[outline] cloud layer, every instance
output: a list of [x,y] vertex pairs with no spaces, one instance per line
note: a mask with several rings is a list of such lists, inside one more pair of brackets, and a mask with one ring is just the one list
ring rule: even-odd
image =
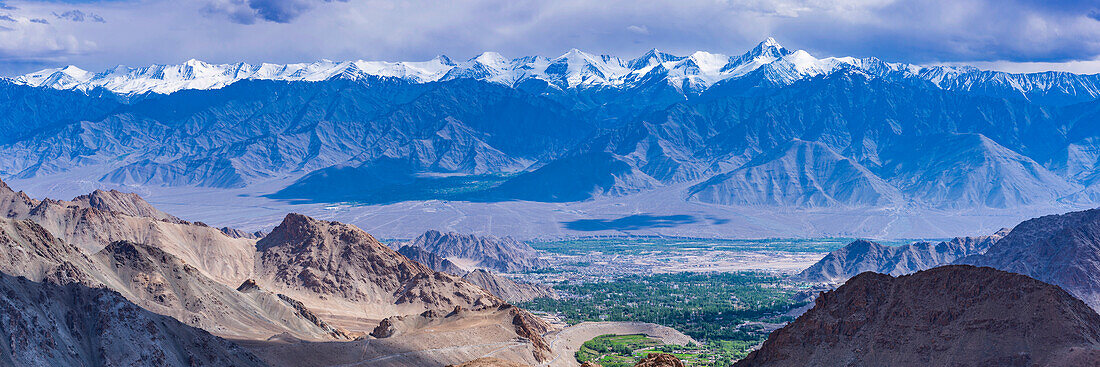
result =
[[219,14],[226,16],[228,20],[235,23],[248,25],[263,21],[279,23],[289,23],[308,11],[319,3],[326,3],[335,1],[346,2],[348,0],[208,0],[203,10],[204,14],[213,15]]
[[574,47],[591,52],[631,57],[653,48],[683,54],[698,50],[739,54],[769,35],[791,48],[806,49],[818,56],[875,56],[886,60],[919,63],[977,62],[988,67],[1062,69],[1080,72],[1100,72],[1100,4],[1084,0],[660,0],[640,2],[629,0],[565,0],[547,1],[525,0],[199,0],[195,1],[131,0],[60,2],[13,1],[0,2],[0,14],[13,20],[0,22],[0,75],[24,72],[34,68],[72,63],[91,69],[123,64],[177,63],[193,57],[213,62],[295,62],[334,59],[424,60],[443,53],[461,60],[489,50],[512,56],[534,54],[554,56]]

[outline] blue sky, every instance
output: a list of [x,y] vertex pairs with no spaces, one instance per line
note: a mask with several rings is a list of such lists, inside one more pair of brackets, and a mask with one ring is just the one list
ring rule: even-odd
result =
[[982,0],[757,0],[599,1],[457,0],[453,1],[393,0],[174,0],[52,1],[0,0],[0,76],[71,64],[95,71],[119,64],[138,66],[159,63],[177,63],[193,58],[214,62],[306,62],[320,59],[425,60],[441,53],[462,60],[484,51],[496,51],[510,57],[532,54],[556,56],[571,48],[632,58],[652,48],[683,55],[698,50],[730,54],[741,53],[770,35],[791,49],[805,49],[817,56],[875,56],[885,60],[926,64],[963,63],[1010,71],[1062,70],[1100,74],[1100,1]]

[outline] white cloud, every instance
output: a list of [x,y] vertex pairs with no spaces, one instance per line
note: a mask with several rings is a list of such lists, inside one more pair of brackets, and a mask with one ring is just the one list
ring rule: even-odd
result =
[[649,31],[647,27],[645,26],[631,25],[626,28],[628,31],[642,35],[649,35]]
[[[17,37],[0,37],[0,72],[31,68],[27,60],[73,63],[92,70],[122,64],[177,63],[194,57],[212,62],[296,62],[332,59],[425,60],[443,53],[460,60],[490,49],[512,57],[531,54],[554,56],[574,47],[588,51],[630,57],[655,47],[667,52],[686,54],[698,50],[731,54],[746,50],[770,35],[788,47],[806,49],[819,56],[877,56],[887,60],[920,63],[975,61],[1001,66],[1024,62],[1046,62],[1040,67],[1089,69],[1089,62],[1064,63],[1075,60],[1094,60],[1100,53],[1100,22],[1089,17],[1095,7],[1084,1],[1055,2],[1058,6],[1035,0],[676,0],[645,1],[619,0],[590,1],[486,0],[437,1],[421,0],[205,0],[195,1],[135,0],[80,4],[28,1],[8,1],[14,18],[41,19],[75,8],[102,16],[108,23],[55,21],[46,28],[22,30]],[[20,21],[19,28],[31,25]]]

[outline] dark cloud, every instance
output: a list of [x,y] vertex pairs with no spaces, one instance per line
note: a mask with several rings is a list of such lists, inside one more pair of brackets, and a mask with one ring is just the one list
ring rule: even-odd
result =
[[50,24],[46,19],[40,18],[34,18],[30,19],[30,22],[34,23],[45,24]]
[[206,14],[220,14],[226,16],[230,21],[240,24],[254,24],[259,21],[264,21],[278,23],[289,23],[310,10],[318,3],[345,2],[349,0],[211,0],[203,10]]
[[91,13],[86,13],[82,11],[74,9],[60,13],[53,12],[53,15],[59,19],[63,19],[75,22],[89,22],[106,23],[105,19],[97,14]]
[[0,1],[0,10],[16,10],[19,8],[12,6],[11,6],[2,1]]
[[836,55],[874,56],[889,60],[914,62],[997,61],[1026,62],[1059,62],[1096,59],[1100,54],[1100,24],[1081,15],[1093,16],[1095,1],[986,0],[905,0],[868,8],[861,14],[836,14],[829,11],[812,11],[776,25],[774,32],[779,39],[793,40],[800,46],[824,53]]
[[0,21],[15,22],[17,21],[9,15],[6,15],[0,14]]
[[1087,16],[1092,19],[1098,21],[1100,21],[1100,9],[1093,9],[1091,10],[1090,10]]

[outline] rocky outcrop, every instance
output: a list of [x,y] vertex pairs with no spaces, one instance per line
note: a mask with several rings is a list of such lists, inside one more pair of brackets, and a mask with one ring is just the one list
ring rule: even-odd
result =
[[683,362],[671,354],[663,353],[651,353],[635,364],[635,367],[684,367]]
[[38,201],[31,198],[22,191],[17,192],[12,189],[4,182],[0,180],[0,215],[9,218],[21,218],[26,216],[34,207],[38,205]]
[[[1059,288],[1025,276],[983,267],[949,265],[898,277],[868,272],[852,278],[842,286],[818,297],[813,308],[788,325],[772,333],[759,350],[753,352],[734,366],[937,365],[1008,365],[1019,366],[1074,365],[1097,365],[1100,361],[1100,316],[1081,301]],[[1077,361],[1085,364],[1063,364],[1067,361]]]
[[865,240],[858,240],[830,253],[813,265],[796,275],[793,279],[808,282],[841,283],[858,274],[868,271],[898,276],[932,268],[936,266],[948,264],[964,257],[983,253],[1007,233],[1008,229],[1003,229],[992,235],[977,237],[958,237],[949,241],[936,243],[920,242],[899,246],[888,246]]
[[1050,215],[1025,221],[1020,224],[983,254],[960,259],[958,263],[992,267],[1006,271],[1018,273],[1061,287],[1094,308],[1100,310],[1100,208],[1058,215]]
[[517,335],[528,340],[534,347],[534,355],[535,359],[541,362],[548,360],[552,354],[551,346],[543,336],[550,330],[550,325],[544,321],[525,311],[514,306],[508,305],[503,305],[501,309],[508,311],[512,317],[512,324]]
[[409,245],[421,248],[437,255],[450,259],[462,259],[471,261],[478,267],[486,268],[508,273],[527,271],[548,266],[546,260],[538,258],[538,253],[527,244],[508,237],[499,238],[488,236],[479,236],[455,233],[442,233],[431,229],[417,238]]
[[529,301],[538,298],[551,298],[556,296],[552,289],[546,286],[535,284],[515,281],[500,275],[498,275],[486,270],[479,269],[466,274],[463,279],[484,289],[510,303],[520,303]]
[[247,366],[266,366],[261,360],[243,348],[196,328],[185,325],[171,318],[146,311],[112,291],[75,284],[60,285],[36,282],[0,273],[0,324],[0,338],[6,341],[0,348],[0,365],[17,366]]

